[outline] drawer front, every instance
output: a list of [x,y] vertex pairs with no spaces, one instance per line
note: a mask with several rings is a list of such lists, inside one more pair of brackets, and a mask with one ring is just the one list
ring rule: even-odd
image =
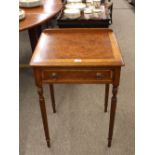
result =
[[113,78],[113,71],[111,70],[44,70],[42,73],[42,80],[45,82],[63,83],[98,83],[111,82]]

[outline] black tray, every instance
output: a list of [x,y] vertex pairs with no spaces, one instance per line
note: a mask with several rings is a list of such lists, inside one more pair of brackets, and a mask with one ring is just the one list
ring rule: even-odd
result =
[[[93,27],[98,28],[105,28],[110,27],[108,26],[112,24],[112,15],[113,3],[109,8],[110,13],[106,18],[106,19],[99,18],[85,19],[83,14],[77,19],[69,19],[65,17],[63,13],[64,7],[63,7],[57,17],[57,25],[61,28],[95,28]],[[64,2],[64,6],[66,3],[67,2]]]

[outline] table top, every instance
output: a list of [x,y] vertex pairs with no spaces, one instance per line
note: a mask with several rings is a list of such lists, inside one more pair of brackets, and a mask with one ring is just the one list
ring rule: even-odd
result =
[[43,0],[43,5],[38,7],[30,8],[20,8],[24,10],[26,14],[26,18],[20,21],[19,22],[19,30],[21,31],[32,28],[33,27],[45,22],[54,16],[60,11],[62,7],[62,3],[61,0]]
[[42,33],[35,50],[30,63],[31,66],[37,66],[35,67],[44,66],[50,67],[59,66],[123,66],[124,64],[120,51],[116,38],[112,30],[110,29],[102,29],[104,28],[98,29],[93,28],[91,29],[54,29],[50,30],[50,29],[46,30]]

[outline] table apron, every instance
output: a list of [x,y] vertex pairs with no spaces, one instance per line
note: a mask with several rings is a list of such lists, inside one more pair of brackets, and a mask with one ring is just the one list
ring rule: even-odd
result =
[[114,74],[113,70],[107,69],[92,69],[94,70],[89,69],[77,70],[79,69],[65,70],[57,70],[49,69],[45,69],[43,70],[42,71],[41,78],[43,83],[63,83],[61,84],[70,83],[80,84],[84,83],[89,84],[93,83],[95,84],[112,83],[113,81]]
[[93,81],[89,81],[83,80],[84,81],[78,80],[80,81],[76,80],[77,81],[73,80],[72,81],[70,80],[66,81],[68,80],[64,81],[57,81],[47,80],[43,80],[42,83],[47,84],[111,84],[114,82],[111,80],[107,80],[105,81],[106,80],[102,81],[93,80],[95,81],[91,80]]

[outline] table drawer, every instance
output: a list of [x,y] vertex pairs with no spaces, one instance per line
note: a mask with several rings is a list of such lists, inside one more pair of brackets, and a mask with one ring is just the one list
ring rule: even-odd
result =
[[64,82],[71,83],[88,83],[99,82],[112,81],[113,75],[113,74],[112,70],[44,70],[42,73],[42,78],[44,82],[51,82],[49,81],[56,83],[66,83]]

